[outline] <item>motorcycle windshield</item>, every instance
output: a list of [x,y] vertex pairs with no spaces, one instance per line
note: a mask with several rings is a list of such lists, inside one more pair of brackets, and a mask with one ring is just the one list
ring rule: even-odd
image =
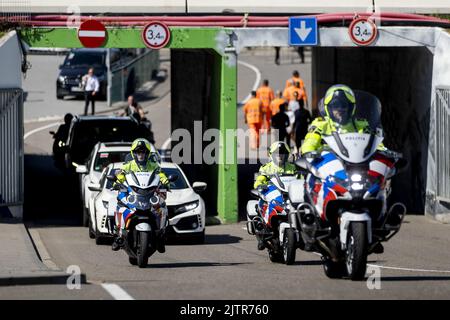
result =
[[[360,90],[354,90],[356,100],[355,119],[365,119],[369,123],[369,127],[371,131],[375,132],[379,129],[382,129],[381,120],[381,113],[382,107],[380,102],[378,98],[372,94],[368,92]],[[318,108],[319,112],[322,117],[326,116],[324,105],[323,98],[319,101]]]

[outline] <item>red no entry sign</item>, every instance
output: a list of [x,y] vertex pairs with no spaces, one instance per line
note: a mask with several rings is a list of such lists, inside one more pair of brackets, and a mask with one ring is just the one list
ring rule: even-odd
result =
[[87,20],[80,25],[78,32],[78,37],[83,46],[89,48],[93,48],[100,47],[104,44],[106,37],[106,29],[104,25],[98,21],[94,20]]

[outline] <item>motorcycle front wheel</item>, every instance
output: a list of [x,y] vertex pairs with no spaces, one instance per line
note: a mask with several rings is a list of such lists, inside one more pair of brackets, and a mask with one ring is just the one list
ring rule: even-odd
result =
[[351,280],[363,280],[366,272],[367,258],[367,232],[366,223],[362,222],[352,222],[349,227],[347,243],[347,248],[345,254],[345,258],[347,270],[347,273]]
[[285,230],[284,236],[283,247],[283,259],[285,264],[287,265],[291,265],[295,262],[296,252],[296,238],[295,233],[293,229],[290,228]]
[[137,263],[139,267],[139,268],[143,268],[147,266],[149,257],[149,249],[148,247],[150,234],[147,232],[139,232],[138,240],[137,257]]

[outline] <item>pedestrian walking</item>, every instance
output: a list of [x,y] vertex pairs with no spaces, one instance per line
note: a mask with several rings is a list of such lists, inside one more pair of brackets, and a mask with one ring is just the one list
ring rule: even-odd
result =
[[310,112],[306,109],[305,110],[303,100],[299,100],[299,109],[295,111],[294,115],[295,115],[294,127],[295,143],[297,150],[299,151],[303,141],[308,131],[309,124],[311,123],[312,119]]
[[270,110],[273,116],[279,112],[281,104],[286,103],[286,100],[283,98],[282,93],[280,90],[277,90],[276,93],[274,101],[273,99],[270,105]]
[[271,102],[274,98],[274,94],[273,89],[269,87],[269,80],[265,79],[263,81],[263,85],[259,88],[257,89],[256,93],[256,97],[261,100],[262,104],[263,120],[262,126],[262,130],[265,131],[270,132],[270,121],[271,117],[270,104]]
[[243,109],[245,122],[249,127],[250,133],[250,147],[253,149],[258,149],[260,144],[260,131],[262,124],[263,119],[262,104],[261,100],[256,97],[256,91],[252,91],[250,100],[245,104]]
[[88,73],[87,75],[83,76],[82,82],[84,87],[85,97],[85,104],[84,115],[87,115],[90,102],[92,105],[92,115],[96,114],[95,113],[95,103],[96,97],[98,94],[100,85],[99,82],[98,78],[95,76],[94,72],[94,68],[89,68]]
[[290,138],[287,129],[290,125],[290,123],[289,116],[285,113],[286,107],[286,103],[280,105],[280,110],[277,114],[272,117],[272,128],[276,129],[277,130],[279,135],[277,140],[282,141],[286,141],[287,145],[290,146]]

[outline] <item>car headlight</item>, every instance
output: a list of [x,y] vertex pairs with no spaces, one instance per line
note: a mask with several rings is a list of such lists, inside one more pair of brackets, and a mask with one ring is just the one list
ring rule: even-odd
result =
[[193,210],[199,206],[199,200],[197,200],[180,206],[175,210],[175,214],[178,214]]
[[104,201],[103,199],[102,203],[105,209],[108,210],[109,204],[109,202],[108,201]]
[[59,76],[58,79],[59,82],[64,82],[66,78],[63,76]]

